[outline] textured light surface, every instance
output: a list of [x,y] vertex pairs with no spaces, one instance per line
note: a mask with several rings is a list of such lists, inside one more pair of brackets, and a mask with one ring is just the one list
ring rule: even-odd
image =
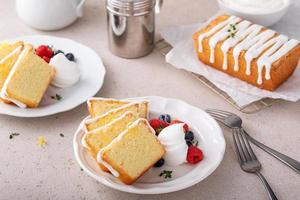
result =
[[[227,145],[224,159],[219,168],[210,176],[202,182],[186,190],[164,195],[138,195],[128,194],[107,188],[86,175],[80,169],[74,158],[72,146],[73,135],[80,121],[88,114],[86,105],[82,105],[71,111],[49,117],[26,119],[4,116],[0,116],[0,199],[86,199],[109,200],[119,199],[126,200],[159,200],[203,199],[218,200],[245,199],[250,200],[267,199],[263,186],[255,175],[247,174],[241,171],[237,163],[230,132],[224,129]],[[174,68],[170,65],[165,63],[163,56],[156,51],[144,58],[132,60],[127,60],[113,56],[107,49],[106,28],[106,23],[103,0],[88,0],[85,5],[83,18],[63,30],[51,32],[40,32],[32,29],[23,24],[16,16],[13,0],[0,0],[0,40],[17,37],[21,35],[40,34],[68,37],[92,48],[102,57],[107,70],[107,76],[103,87],[98,96],[123,98],[136,96],[157,95],[168,97],[178,98],[201,108],[217,108],[235,112],[243,117],[245,126],[252,136],[270,146],[300,161],[299,147],[300,141],[300,123],[300,102],[296,103],[280,102],[267,109],[252,115],[242,115],[235,110],[221,98],[200,83],[188,73]],[[215,13],[218,9],[215,1],[207,0],[188,1],[184,0],[166,0],[162,12],[157,18],[157,31],[166,26],[191,24],[203,21]],[[255,147],[254,149],[263,166],[262,172],[266,177],[280,199],[299,199],[300,195],[299,187],[300,183],[299,175],[284,165]],[[286,17],[280,22],[281,26],[287,23],[295,23],[295,29],[300,26],[300,22],[297,17],[300,4],[296,2]],[[36,144],[36,138],[42,134],[47,139],[47,145],[43,148],[39,148]],[[9,135],[13,132],[17,132],[21,134],[9,140]],[[288,32],[292,30],[286,30],[285,34],[295,37]],[[60,133],[64,133],[64,137],[60,137]]]

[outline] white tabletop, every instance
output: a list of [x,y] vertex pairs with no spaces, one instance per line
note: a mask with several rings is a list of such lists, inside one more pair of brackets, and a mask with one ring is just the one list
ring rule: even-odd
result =
[[[265,191],[258,178],[254,175],[245,173],[241,171],[235,157],[231,134],[227,129],[223,129],[227,144],[224,160],[216,171],[202,182],[188,189],[173,193],[161,195],[137,195],[120,192],[108,188],[95,181],[82,172],[73,155],[72,138],[78,124],[87,114],[86,104],[84,104],[71,111],[48,117],[28,119],[4,116],[0,116],[0,199],[121,199],[125,200],[152,199],[176,200],[183,199],[254,199],[267,199]],[[44,34],[71,38],[92,48],[102,57],[107,70],[107,75],[104,86],[97,96],[122,98],[136,96],[157,95],[181,99],[200,108],[219,108],[234,112],[242,116],[244,121],[244,125],[251,135],[266,144],[300,161],[299,147],[300,143],[300,103],[280,102],[256,114],[248,115],[238,112],[221,98],[207,88],[185,71],[178,70],[165,62],[163,56],[157,51],[144,58],[129,60],[119,58],[112,55],[107,49],[105,9],[103,0],[88,0],[84,7],[84,16],[71,26],[59,31],[47,32],[36,31],[28,27],[17,18],[12,0],[0,0],[0,40],[24,35],[37,34]],[[157,18],[157,30],[167,26],[197,23],[214,14],[218,9],[216,2],[209,0],[188,1],[184,0],[166,0],[162,12]],[[262,171],[276,193],[279,199],[300,199],[300,175],[260,150],[254,147],[256,153],[263,166]],[[39,148],[36,144],[37,136],[44,136],[49,143],[44,148]],[[9,135],[14,131],[21,134],[10,140]],[[283,19],[283,23],[299,23],[297,22],[288,22]],[[63,133],[66,137],[60,137],[59,133]]]

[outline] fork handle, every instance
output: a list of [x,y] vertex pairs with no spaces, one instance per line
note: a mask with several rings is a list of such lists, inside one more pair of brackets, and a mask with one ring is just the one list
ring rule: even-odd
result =
[[245,134],[251,142],[263,150],[279,160],[294,170],[299,174],[300,174],[300,162],[297,161],[275,150],[263,144],[256,140],[252,137],[243,129],[243,130]]
[[256,173],[258,177],[259,177],[268,193],[269,198],[272,200],[278,200],[278,199],[273,191],[271,187],[267,181],[261,173],[257,171]]

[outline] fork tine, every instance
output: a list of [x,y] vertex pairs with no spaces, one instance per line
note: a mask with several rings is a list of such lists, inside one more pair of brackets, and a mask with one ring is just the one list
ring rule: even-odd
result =
[[208,114],[217,116],[223,118],[225,121],[225,118],[229,117],[228,116],[224,114],[212,111],[206,111]]
[[206,109],[207,111],[212,112],[216,112],[227,115],[228,116],[233,115],[233,113],[227,111],[215,109]]
[[231,116],[225,113],[221,112],[220,112],[216,110],[208,110],[210,109],[206,110],[208,113],[212,113],[220,115],[226,117]]
[[247,146],[245,140],[245,136],[244,138],[241,130],[240,128],[238,131],[237,137],[239,138],[241,145],[242,148],[246,159],[247,160],[249,161],[253,159],[252,158],[249,151],[249,146]]
[[244,155],[244,154],[242,150],[240,142],[237,137],[238,132],[238,128],[234,128],[233,130],[232,128],[232,132],[234,144],[236,152],[236,154],[238,158],[240,164],[241,164],[246,161]]
[[245,134],[243,128],[241,131],[241,134],[244,139],[245,143],[250,155],[253,160],[257,160],[257,158],[254,153],[248,139]]
[[213,113],[207,113],[209,114],[213,117],[217,119],[218,120],[219,120],[223,121],[227,118],[225,117],[224,116]]
[[215,116],[212,116],[214,119],[221,123],[224,123],[224,120],[219,118]]

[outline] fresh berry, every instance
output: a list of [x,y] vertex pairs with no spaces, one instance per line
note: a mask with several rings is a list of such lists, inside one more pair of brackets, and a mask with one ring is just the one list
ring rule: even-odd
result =
[[44,57],[51,58],[53,57],[53,53],[52,49],[45,45],[40,45],[35,51],[37,55],[41,57],[42,58]]
[[195,146],[191,146],[188,148],[187,157],[187,162],[191,164],[195,164],[199,162],[203,159],[203,153],[200,149]]
[[66,57],[69,61],[73,61],[74,63],[75,59],[75,58],[73,54],[72,53],[68,53],[65,55]]
[[161,130],[169,125],[169,124],[164,121],[157,119],[151,119],[149,122],[151,126],[156,132],[156,134],[159,134]]
[[188,131],[185,135],[185,140],[188,141],[193,141],[194,139],[194,133],[192,131]]
[[157,118],[168,123],[172,122],[171,121],[171,118],[169,114],[163,114],[165,115],[161,115]]
[[60,53],[64,54],[65,53],[61,50],[55,50],[54,52],[54,56]]
[[160,128],[164,128],[168,126],[169,124],[161,120],[157,119],[151,119],[150,122],[149,122],[153,129],[154,128],[155,129]]
[[179,120],[173,120],[173,122],[172,120],[170,124],[173,124],[184,123],[184,126],[183,127],[185,132],[187,133],[189,130],[189,126],[185,123]]
[[187,146],[189,146],[189,147],[193,145],[193,142],[191,141],[186,141]]
[[50,62],[50,58],[49,58],[45,56],[41,57],[48,63]]
[[196,146],[197,148],[198,144],[198,141],[196,140],[192,140],[194,141],[186,141],[187,146],[190,146],[188,147],[192,146]]
[[154,167],[159,167],[163,166],[165,161],[164,160],[162,157],[161,159],[154,164]]

